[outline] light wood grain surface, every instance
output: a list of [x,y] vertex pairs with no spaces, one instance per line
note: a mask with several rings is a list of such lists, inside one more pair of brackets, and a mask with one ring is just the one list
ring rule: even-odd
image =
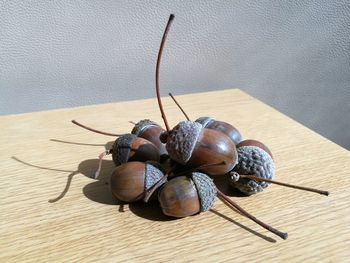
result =
[[[123,262],[127,261],[138,262],[200,262],[268,262],[272,261],[283,262],[344,262],[350,260],[350,227],[349,190],[350,152],[344,149],[239,90],[226,90],[215,92],[178,96],[178,100],[192,119],[207,115],[231,123],[239,129],[244,137],[260,140],[270,147],[277,167],[276,180],[329,190],[332,194],[328,197],[312,193],[271,185],[262,193],[249,197],[242,197],[232,192],[230,197],[260,219],[289,234],[288,240],[284,241],[239,214],[234,212],[217,200],[211,211],[187,218],[172,220],[162,215],[157,203],[119,206],[111,196],[107,184],[113,165],[110,159],[104,161],[101,180],[90,179],[97,166],[97,156],[109,146],[114,138],[92,133],[69,123],[73,119],[102,130],[118,133],[130,132],[132,128],[130,121],[136,122],[147,117],[163,125],[155,99],[116,103],[0,117],[0,142],[1,180],[0,184],[1,218],[0,261],[5,262]],[[184,119],[181,113],[169,98],[164,98],[164,106],[171,126]]]

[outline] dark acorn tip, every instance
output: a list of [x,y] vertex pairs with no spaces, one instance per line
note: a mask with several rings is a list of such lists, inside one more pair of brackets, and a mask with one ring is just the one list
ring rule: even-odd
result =
[[169,135],[168,132],[164,132],[162,133],[161,133],[159,138],[162,143],[165,144],[167,142],[168,136]]
[[171,20],[175,18],[175,15],[174,14],[170,14],[169,20]]

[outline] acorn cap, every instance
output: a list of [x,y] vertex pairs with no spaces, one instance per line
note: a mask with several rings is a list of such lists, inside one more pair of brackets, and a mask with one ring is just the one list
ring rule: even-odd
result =
[[[274,175],[275,171],[275,166],[273,160],[269,154],[261,148],[254,146],[242,146],[237,148],[238,156],[238,162],[234,169],[238,174],[247,175],[255,175],[264,178],[268,179],[272,179]],[[258,182],[250,179],[242,178],[237,179],[235,176],[231,176],[229,179],[232,186],[236,188],[240,191],[248,195],[251,195],[264,190],[269,184],[265,182]]]
[[147,128],[151,126],[155,126],[160,127],[158,124],[148,119],[144,119],[135,124],[134,128],[132,129],[131,133],[136,135],[137,136],[138,136]]
[[161,179],[164,175],[159,164],[158,166],[157,163],[151,162],[146,162],[145,165],[145,191],[147,191]]
[[201,117],[196,120],[194,121],[198,123],[200,123],[203,127],[207,127],[205,126],[210,122],[214,120],[213,118],[209,117]]
[[205,174],[197,172],[193,172],[191,176],[194,183],[196,187],[200,201],[201,207],[201,212],[204,212],[210,209],[212,206],[216,197],[217,189],[213,181],[210,177]]
[[113,145],[112,158],[114,162],[117,166],[121,164],[125,163],[128,161],[128,157],[131,150],[131,145],[133,141],[137,136],[133,134],[125,134],[116,139],[116,140]]
[[199,136],[204,126],[196,122],[187,121],[183,121],[176,125],[173,129],[169,134],[166,145],[166,148],[170,157],[170,158],[183,165],[187,163],[191,156]]

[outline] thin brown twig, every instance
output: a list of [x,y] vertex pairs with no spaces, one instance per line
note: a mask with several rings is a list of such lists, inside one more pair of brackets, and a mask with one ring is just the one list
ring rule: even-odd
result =
[[157,62],[156,67],[156,90],[157,98],[159,106],[164,123],[166,127],[167,132],[171,131],[170,130],[168,122],[165,115],[161,100],[160,96],[159,77],[160,64],[163,50],[166,38],[168,34],[170,27],[175,16],[172,13],[170,16],[164,32],[158,54]]

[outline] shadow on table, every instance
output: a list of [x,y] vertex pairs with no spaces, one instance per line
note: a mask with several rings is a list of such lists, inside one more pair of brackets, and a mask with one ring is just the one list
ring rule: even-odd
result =
[[[116,199],[111,193],[109,186],[109,178],[115,167],[113,161],[109,160],[102,160],[102,169],[98,179],[84,186],[82,190],[83,194],[89,199],[95,202],[108,205],[119,205],[118,212],[124,212],[124,203]],[[10,157],[16,161],[28,166],[46,170],[64,172],[69,173],[66,184],[62,192],[55,198],[48,200],[48,202],[53,203],[58,201],[63,198],[69,189],[74,176],[81,174],[89,178],[94,178],[94,174],[99,164],[99,159],[90,159],[82,161],[78,166],[76,171],[49,168],[32,164],[24,161],[14,156]],[[148,220],[155,221],[166,221],[177,220],[175,218],[164,215],[157,201],[151,201],[148,203],[138,202],[128,204],[129,210],[135,215]],[[244,197],[246,196],[228,186],[225,176],[214,178],[214,181],[218,188],[224,193],[229,196],[240,197]],[[251,233],[256,236],[270,242],[276,242],[276,240],[259,233],[237,222],[231,218],[213,209],[210,209],[211,212],[227,220]],[[76,143],[51,139],[51,141],[73,144],[91,146],[104,146],[102,145]],[[110,142],[105,145],[105,149],[110,149],[113,143],[114,142]]]
[[[113,205],[118,203],[112,195],[109,190],[108,184],[109,176],[112,172],[115,167],[113,161],[109,160],[102,160],[102,169],[99,178],[93,182],[83,187],[83,192],[86,197],[93,201],[105,204]],[[64,197],[69,190],[72,181],[75,176],[81,174],[85,175],[87,177],[94,179],[94,174],[97,168],[99,163],[99,159],[89,159],[81,162],[75,171],[69,170],[57,169],[40,166],[29,163],[22,160],[12,155],[12,159],[25,165],[39,169],[69,173],[66,183],[64,188],[58,196],[47,201],[53,203],[58,201]]]
[[217,188],[226,195],[228,196],[242,198],[246,197],[248,196],[244,194],[230,186],[228,180],[227,175],[222,175],[218,176],[214,176],[213,180]]

